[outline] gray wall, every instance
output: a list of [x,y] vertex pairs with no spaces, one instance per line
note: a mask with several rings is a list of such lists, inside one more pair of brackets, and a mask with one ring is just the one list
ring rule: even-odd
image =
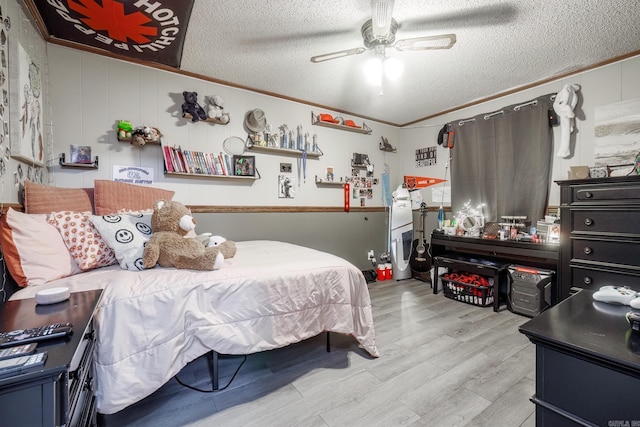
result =
[[324,251],[343,257],[362,270],[373,268],[366,255],[368,250],[374,250],[376,257],[387,249],[388,214],[384,212],[335,212],[325,213],[312,212],[308,213],[194,213],[197,223],[197,233],[210,232],[234,241],[255,240],[273,240],[284,241],[305,246]]

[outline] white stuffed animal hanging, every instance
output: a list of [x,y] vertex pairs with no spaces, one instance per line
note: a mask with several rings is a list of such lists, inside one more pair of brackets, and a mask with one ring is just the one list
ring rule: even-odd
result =
[[561,137],[560,146],[557,153],[557,156],[565,158],[571,155],[570,146],[571,133],[575,130],[575,116],[574,109],[578,101],[578,96],[576,92],[580,90],[580,85],[576,84],[571,85],[567,84],[557,94],[553,104],[553,108],[560,118],[561,132]]

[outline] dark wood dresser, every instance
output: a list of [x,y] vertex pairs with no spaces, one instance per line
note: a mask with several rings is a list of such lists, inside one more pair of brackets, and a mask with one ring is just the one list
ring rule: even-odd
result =
[[604,285],[627,286],[640,292],[640,176],[558,181],[560,187],[561,244],[560,249],[560,291],[563,299],[569,295],[571,287],[597,290]]
[[71,293],[69,300],[50,305],[36,305],[34,298],[8,301],[0,305],[0,328],[4,331],[33,328],[55,323],[73,323],[73,333],[67,338],[39,341],[36,352],[46,351],[48,356],[45,364],[21,373],[0,378],[0,425],[15,426],[97,426],[97,418],[94,392],[95,388],[93,366],[95,336],[93,322],[93,316],[101,298],[102,290]]

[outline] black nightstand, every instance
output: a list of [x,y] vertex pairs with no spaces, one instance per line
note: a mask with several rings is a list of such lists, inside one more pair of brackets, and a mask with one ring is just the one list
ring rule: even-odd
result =
[[102,294],[102,290],[82,292],[72,293],[69,300],[51,305],[37,305],[33,298],[21,300],[9,301],[0,306],[0,330],[7,331],[36,327],[54,323],[73,322],[73,334],[66,338],[47,340],[39,342],[36,351],[40,352],[47,351],[48,357],[44,365],[22,373],[0,379],[0,411],[3,425],[56,426],[65,425],[74,426],[97,425],[93,373],[94,334],[93,316]]

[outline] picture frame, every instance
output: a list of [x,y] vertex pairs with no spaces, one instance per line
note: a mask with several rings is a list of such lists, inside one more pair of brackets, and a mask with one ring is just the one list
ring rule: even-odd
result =
[[45,148],[43,124],[42,74],[39,66],[17,40],[10,40],[9,47],[9,91],[11,124],[10,128],[11,142],[11,156],[36,166],[44,166],[45,160]]
[[92,163],[91,150],[91,146],[77,145],[70,145],[70,157],[71,163],[89,164]]
[[234,176],[246,176],[251,177],[255,176],[256,172],[255,165],[255,156],[237,155],[233,155],[233,172]]

